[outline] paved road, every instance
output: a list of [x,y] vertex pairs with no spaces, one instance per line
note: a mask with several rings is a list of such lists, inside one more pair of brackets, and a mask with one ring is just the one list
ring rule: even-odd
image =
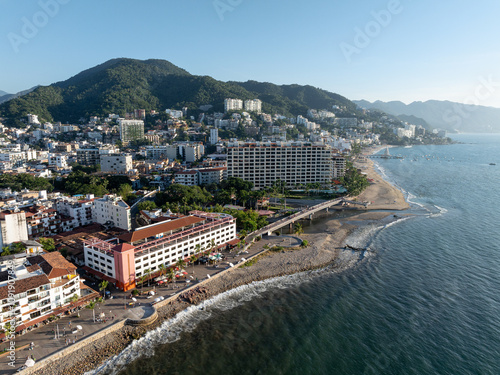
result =
[[[0,357],[0,374],[12,374],[25,363],[28,356],[33,355],[37,361],[65,348],[69,339],[69,345],[93,334],[98,331],[111,325],[120,320],[128,318],[134,319],[143,318],[150,315],[153,310],[150,303],[155,298],[159,296],[169,297],[174,294],[180,293],[198,280],[206,279],[208,275],[213,275],[225,269],[230,261],[235,265],[242,262],[241,258],[247,258],[261,251],[265,244],[274,244],[283,246],[299,244],[300,239],[292,236],[264,236],[262,240],[256,243],[248,249],[248,253],[238,255],[234,252],[222,251],[226,258],[217,268],[212,265],[199,265],[186,267],[189,283],[184,280],[158,287],[150,286],[139,287],[138,290],[144,292],[154,289],[157,294],[153,296],[144,295],[135,297],[137,301],[135,305],[130,298],[130,292],[123,292],[111,287],[112,299],[106,299],[104,303],[98,304],[94,311],[84,308],[79,311],[79,317],[76,313],[71,316],[66,316],[53,322],[33,330],[21,336],[16,337],[15,342],[17,348],[34,342],[35,346],[34,350],[23,349],[16,351],[16,365],[14,369],[8,365],[9,360],[6,356]],[[0,343],[0,349],[8,347],[10,342]],[[94,322],[94,315],[97,321],[101,316],[107,321]],[[76,329],[77,325],[82,326],[81,330]],[[94,290],[98,287],[94,284]],[[59,337],[55,337],[59,331]]]

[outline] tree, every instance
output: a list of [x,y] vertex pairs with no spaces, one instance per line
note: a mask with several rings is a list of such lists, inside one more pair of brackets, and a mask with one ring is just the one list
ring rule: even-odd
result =
[[172,268],[168,268],[170,269],[167,272],[167,277],[170,283],[171,281],[172,283],[172,279],[173,281],[175,277],[175,272]]
[[161,264],[159,265],[160,277],[165,273],[166,269],[166,268],[165,264]]
[[300,235],[304,233],[304,231],[302,226],[298,221],[296,224],[295,222],[294,229],[294,233],[298,235]]
[[99,285],[99,291],[103,292],[103,296],[105,300],[105,291],[108,286],[109,282],[105,280],[102,280],[100,284]]
[[86,306],[86,308],[92,310],[93,316],[93,322],[95,322],[95,310],[94,310],[96,306],[96,302],[94,301],[90,301]]
[[186,263],[182,258],[177,260],[176,265],[179,269],[179,270],[183,269],[186,265]]
[[145,272],[145,275],[144,275],[146,278],[148,282],[148,287],[150,284],[150,277],[152,270],[148,268],[149,269],[147,269],[143,272]]
[[138,211],[139,210],[143,210],[147,211],[156,209],[157,207],[157,205],[152,201],[145,200],[137,204]]
[[53,238],[48,238],[42,237],[38,239],[38,241],[42,246],[43,249],[48,252],[51,252],[55,250],[55,242]]
[[11,254],[9,246],[5,246],[3,247],[2,248],[2,254],[1,252],[0,256],[4,256],[11,255]]
[[69,309],[73,309],[75,307],[73,306],[75,303],[79,298],[77,294],[76,293],[70,298],[71,308]]

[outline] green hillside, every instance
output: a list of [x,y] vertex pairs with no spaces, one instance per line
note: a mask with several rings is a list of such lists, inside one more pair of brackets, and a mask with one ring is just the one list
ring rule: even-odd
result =
[[67,80],[47,86],[41,86],[27,94],[4,103],[0,105],[0,115],[14,123],[28,113],[37,114],[42,121],[76,122],[82,117],[87,118],[93,115],[102,116],[112,113],[122,115],[138,108],[161,110],[168,108],[180,109],[183,105],[194,110],[200,106],[208,104],[213,105],[215,111],[222,111],[224,98],[257,99],[263,100],[263,111],[288,115],[306,114],[308,108],[323,109],[335,105],[344,106],[354,112],[356,105],[344,97],[311,86],[289,85],[278,86],[271,83],[262,83],[253,81],[243,82],[222,82],[207,76],[195,76],[165,60],[139,60],[120,58],[111,60],[82,72]]

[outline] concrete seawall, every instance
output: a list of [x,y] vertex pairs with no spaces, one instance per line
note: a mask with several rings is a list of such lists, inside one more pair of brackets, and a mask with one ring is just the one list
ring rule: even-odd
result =
[[25,375],[32,374],[41,369],[54,363],[86,346],[90,345],[99,339],[124,327],[126,320],[122,320],[117,322],[111,326],[107,328],[97,332],[90,336],[86,338],[43,359],[35,363],[35,365],[20,372],[20,374]]

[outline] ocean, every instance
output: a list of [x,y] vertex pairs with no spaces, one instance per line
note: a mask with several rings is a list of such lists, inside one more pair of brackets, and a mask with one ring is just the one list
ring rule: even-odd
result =
[[340,273],[327,269],[278,278],[241,287],[205,302],[204,310],[193,307],[131,345],[125,351],[94,373],[127,375],[182,374],[226,375],[231,374],[500,374],[500,135],[452,135],[458,144],[438,146],[414,146],[410,148],[390,148],[391,155],[400,154],[404,159],[377,160],[379,171],[385,178],[403,191],[411,205],[411,216],[388,226],[376,225],[356,232],[349,241],[375,250],[374,254],[367,254],[355,267]]

